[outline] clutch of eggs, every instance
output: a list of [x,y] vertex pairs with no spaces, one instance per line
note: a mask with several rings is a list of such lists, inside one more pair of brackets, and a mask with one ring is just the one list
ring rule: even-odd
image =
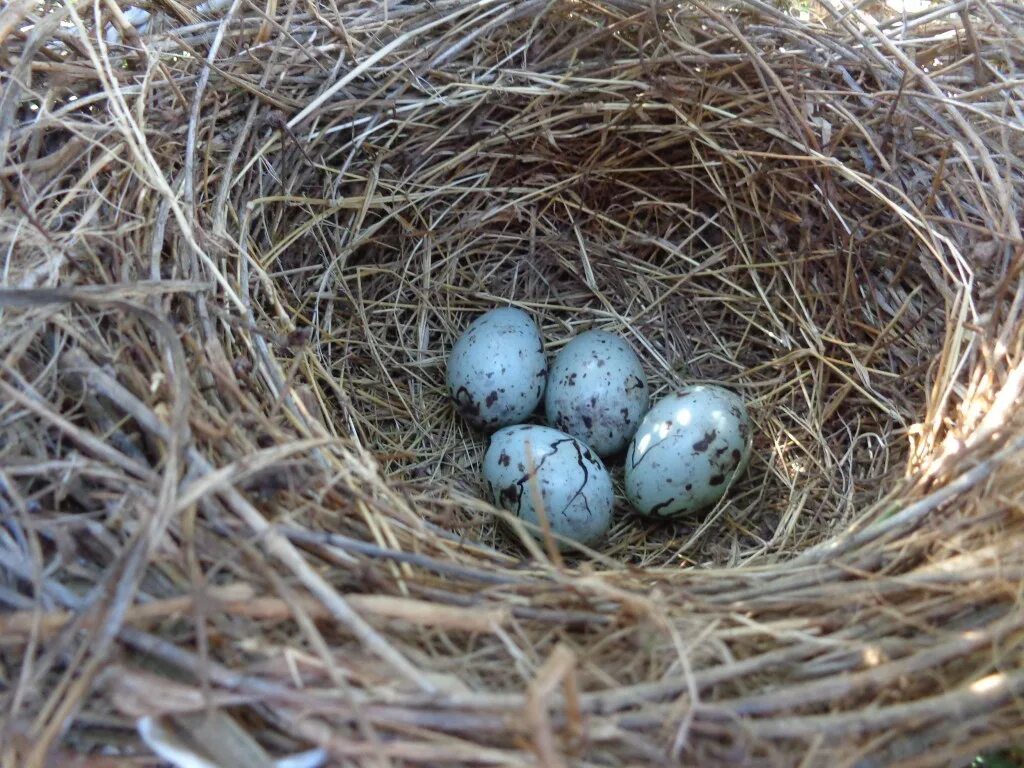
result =
[[[601,329],[584,332],[567,342],[554,358],[549,374],[540,330],[530,315],[520,309],[508,307],[489,310],[475,319],[455,343],[448,360],[446,383],[458,413],[475,428],[491,433],[481,471],[492,502],[538,527],[533,534],[542,537],[542,514],[554,533],[589,546],[597,544],[610,529],[615,498],[611,478],[601,458],[625,451],[624,483],[627,500],[642,516],[671,517],[694,513],[717,502],[748,465],[752,448],[751,423],[743,400],[736,393],[718,386],[691,386],[651,404],[648,381],[639,358],[625,339]],[[543,400],[547,426],[524,423]]]

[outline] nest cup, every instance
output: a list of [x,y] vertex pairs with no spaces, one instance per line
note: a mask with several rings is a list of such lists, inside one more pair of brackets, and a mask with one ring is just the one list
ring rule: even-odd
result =
[[[189,749],[245,766],[318,746],[330,765],[953,765],[1022,736],[1024,533],[1020,208],[1019,7],[981,2],[896,14],[859,7],[555,2],[158,5],[140,11],[15,3],[0,12],[4,92],[0,99],[0,243],[5,254],[0,337],[0,604],[0,636],[9,668],[6,764],[40,766],[55,756],[146,753],[138,718],[168,723],[214,706],[221,720],[188,721]],[[589,327],[619,332],[642,357],[654,400],[692,382],[723,384],[745,397],[756,429],[752,463],[720,503],[703,514],[656,523],[633,515],[621,495],[621,461],[609,461],[620,491],[614,527],[603,546],[559,554],[484,500],[479,468],[487,439],[456,416],[443,383],[447,351],[476,314],[511,304],[537,317],[550,354]]]

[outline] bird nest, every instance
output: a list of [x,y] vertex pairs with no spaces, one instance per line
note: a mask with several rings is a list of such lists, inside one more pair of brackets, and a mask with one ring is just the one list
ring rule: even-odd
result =
[[[0,587],[4,722],[0,766],[123,765],[130,756],[179,749],[179,765],[264,766],[283,756],[340,766],[949,765],[1024,735],[1024,416],[1021,68],[1024,10],[984,0],[901,13],[855,5],[557,0],[153,3],[138,7],[15,0],[0,11],[0,243],[5,287],[0,306]],[[656,522],[632,514],[621,496],[621,462],[609,464],[621,498],[606,542],[559,553],[483,499],[480,463],[487,439],[456,416],[444,387],[446,352],[479,312],[512,304],[536,317],[551,354],[579,331],[598,327],[624,336],[642,357],[654,400],[688,383],[719,383],[743,395],[755,426],[753,461],[722,501],[701,515]]]

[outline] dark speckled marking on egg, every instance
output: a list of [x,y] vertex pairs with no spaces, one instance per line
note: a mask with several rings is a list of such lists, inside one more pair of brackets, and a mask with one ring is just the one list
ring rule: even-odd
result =
[[[707,452],[711,445],[717,436],[717,432],[714,428],[709,431],[705,432],[701,439],[693,444],[692,449],[695,454]],[[667,428],[671,429],[674,423],[670,421]]]
[[601,456],[611,455],[625,447],[649,405],[649,393],[645,373],[638,357],[628,343],[620,337],[605,331],[591,330],[576,336],[563,347],[553,361],[545,398],[545,410],[548,422],[588,444]]
[[531,316],[520,309],[506,307],[488,311],[476,318],[453,346],[447,362],[446,383],[457,413],[475,428],[488,430],[522,421],[533,412],[543,398],[547,374],[547,369],[540,332]]

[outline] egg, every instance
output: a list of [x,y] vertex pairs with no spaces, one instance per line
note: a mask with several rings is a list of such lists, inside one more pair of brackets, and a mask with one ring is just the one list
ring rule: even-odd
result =
[[[541,526],[537,501],[542,506],[552,531],[588,546],[596,545],[605,535],[611,525],[614,497],[611,478],[600,457],[578,439],[548,426],[519,424],[502,428],[492,434],[483,460],[482,474],[493,503],[528,522]],[[566,549],[570,544],[559,542],[560,548]],[[532,531],[540,539],[543,531]]]
[[695,512],[720,500],[731,482],[746,469],[751,455],[752,435],[751,423],[743,400],[733,392],[718,386],[702,385],[688,387],[655,403],[643,418],[626,451],[624,481],[627,498],[637,511],[648,516],[675,516]]
[[636,430],[649,405],[649,392],[647,379],[638,356],[623,338],[603,330],[591,330],[574,337],[559,352],[553,360],[545,396],[545,412],[548,423],[585,443],[603,457],[622,451]]
[[488,430],[521,422],[536,409],[544,394],[547,377],[547,368],[542,339],[538,326],[531,316],[521,309],[506,307],[491,310],[476,318],[454,344],[447,362],[446,381],[449,393],[459,414],[474,427]]

